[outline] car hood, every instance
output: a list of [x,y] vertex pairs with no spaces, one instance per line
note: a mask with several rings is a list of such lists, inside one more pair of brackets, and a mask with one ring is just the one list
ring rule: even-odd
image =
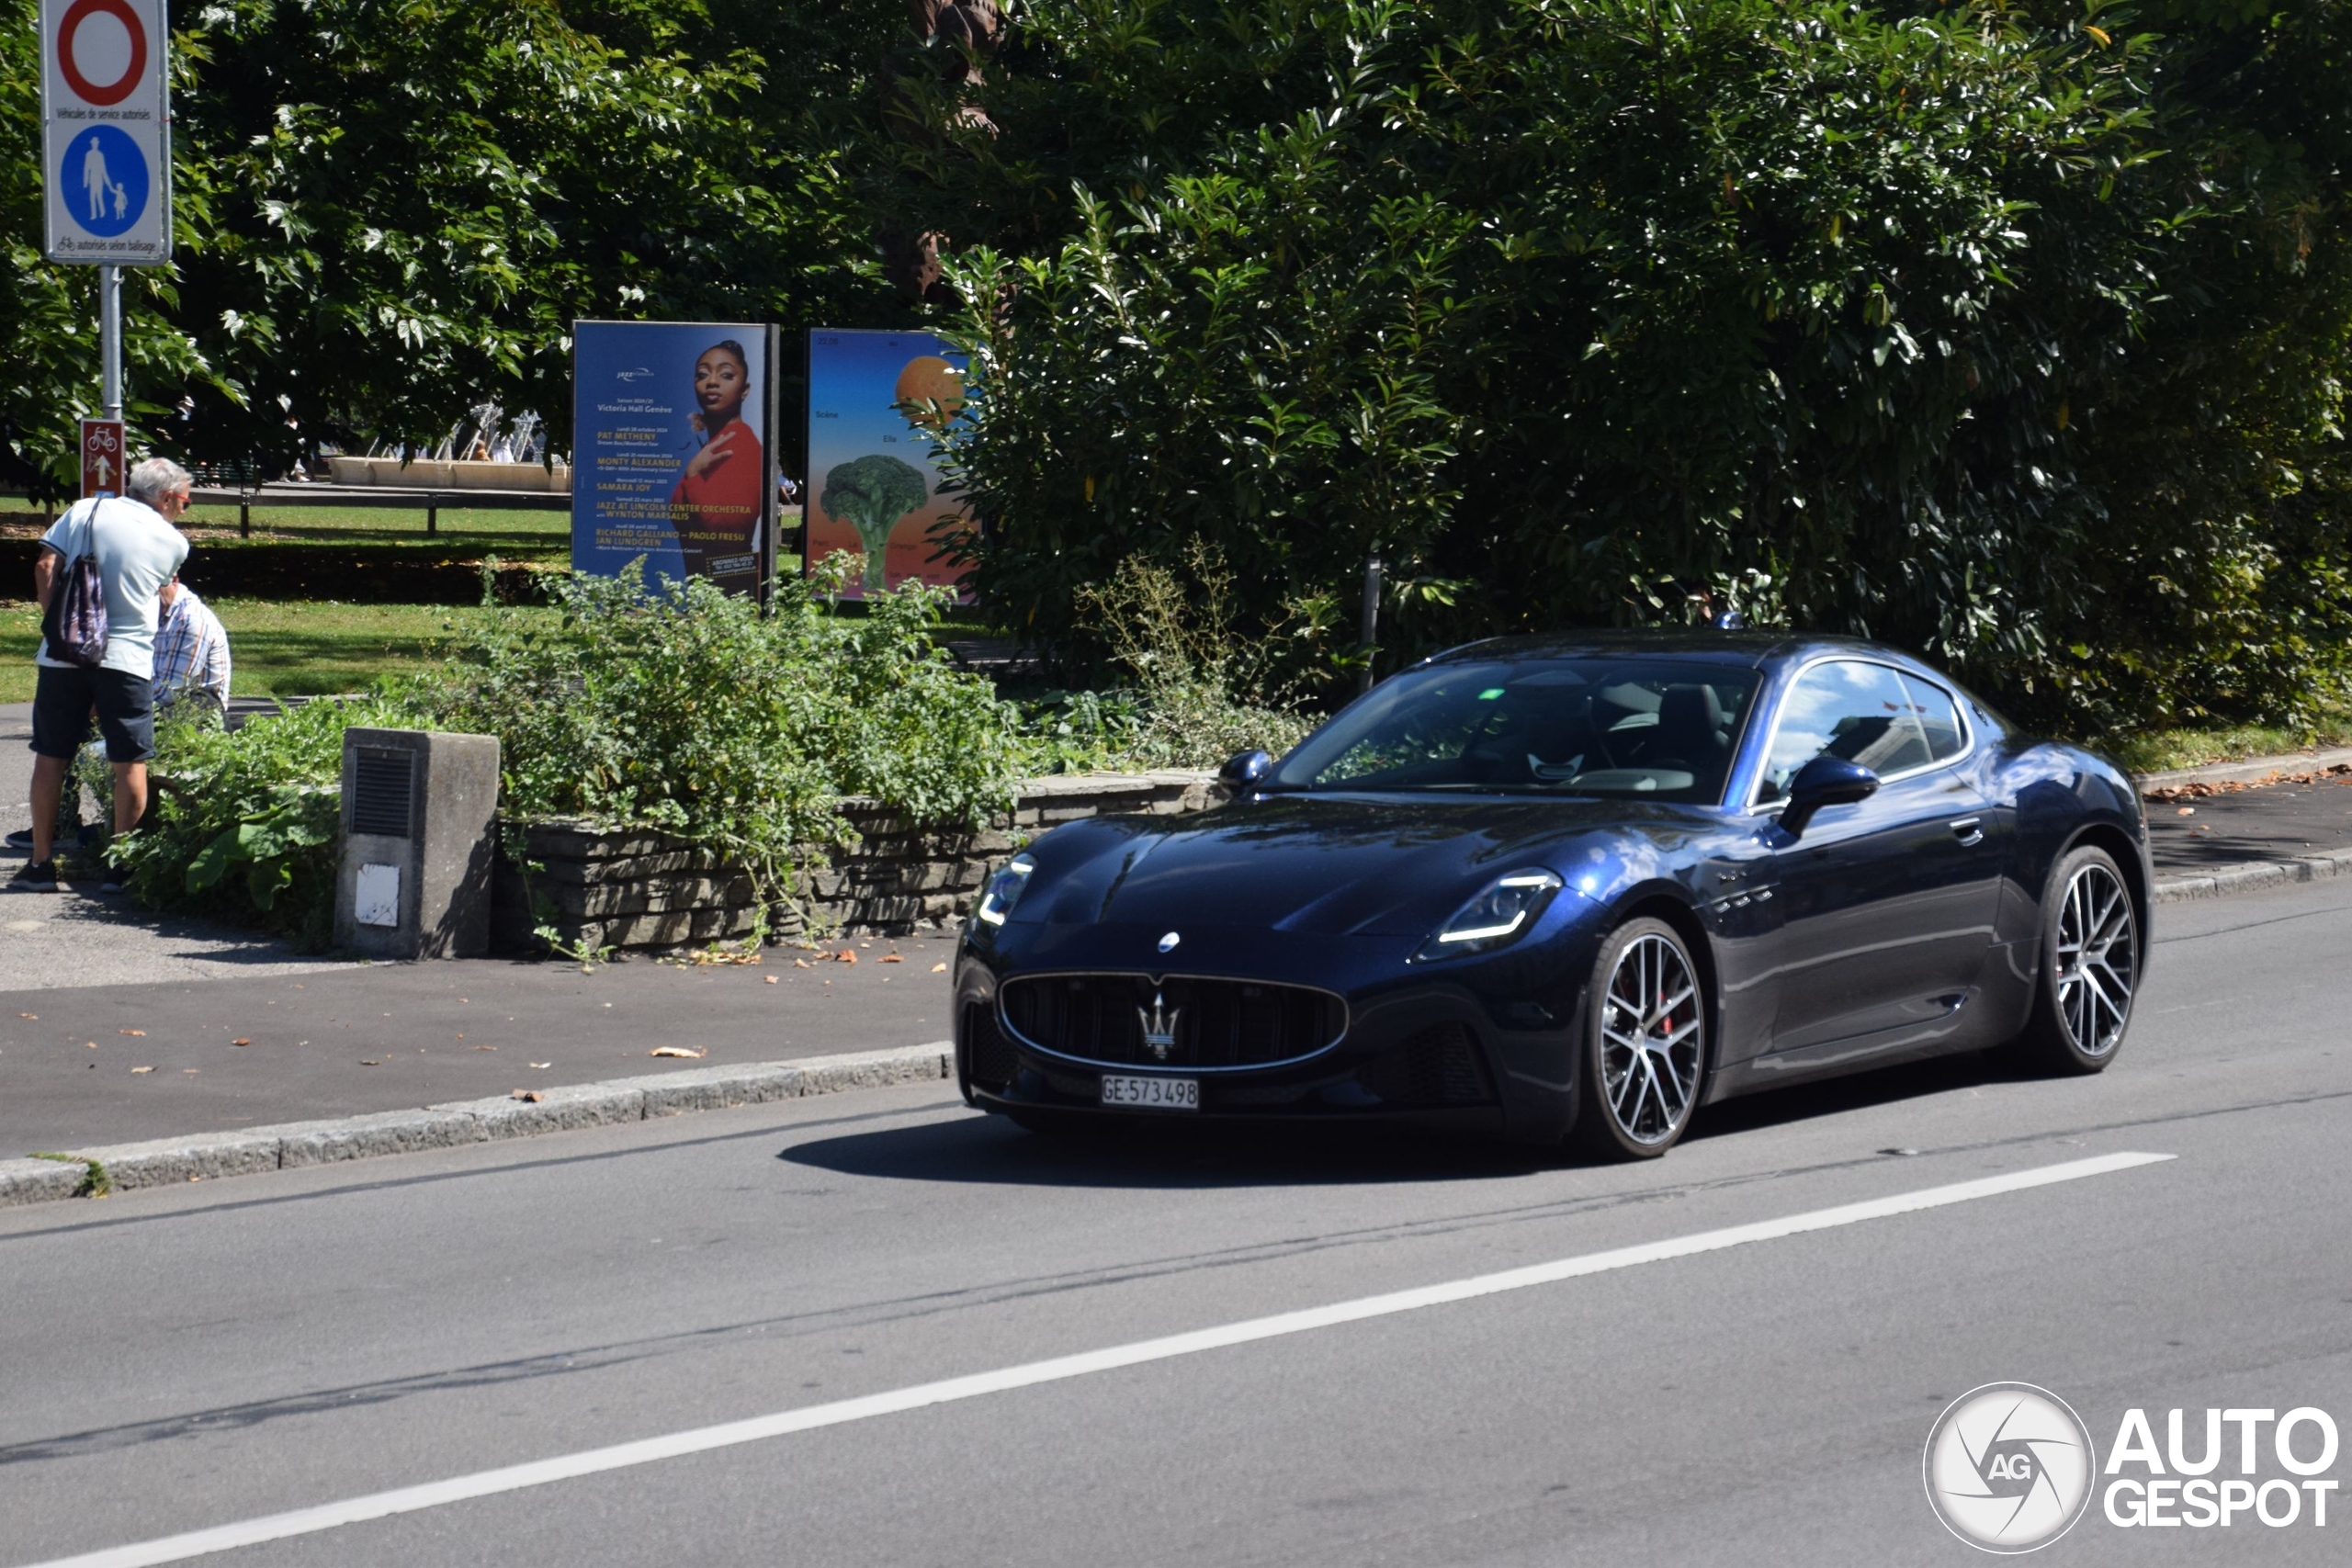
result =
[[1639,863],[1659,865],[1702,825],[1688,808],[1611,802],[1428,797],[1275,795],[1177,818],[1102,818],[1069,824],[1034,843],[1037,884],[1013,911],[1015,923],[1140,925],[1178,929],[1239,927],[1327,934],[1421,934],[1495,876],[1532,866],[1549,868],[1584,893],[1616,885]]

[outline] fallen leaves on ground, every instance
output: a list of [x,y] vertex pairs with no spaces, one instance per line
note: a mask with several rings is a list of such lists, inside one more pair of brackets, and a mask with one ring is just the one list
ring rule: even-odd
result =
[[763,977],[766,984],[775,985],[779,983],[779,977],[771,975]]
[[880,957],[876,962],[884,964],[898,964],[905,962],[903,956],[894,952]]
[[833,955],[835,962],[854,965],[859,961],[857,953],[853,950],[844,948]]
[[20,1019],[37,1021],[39,1015],[28,1012],[20,1012],[18,1015]]
[[545,1096],[538,1090],[517,1088],[511,1091],[510,1098],[518,1100],[532,1103],[542,1103]]
[[379,1061],[373,1059],[362,1059],[358,1065],[366,1066],[377,1066],[380,1065]]
[[652,1049],[648,1055],[656,1057],[699,1059],[707,1055],[707,1050],[664,1045]]
[[479,1044],[472,1047],[475,1052],[495,1052],[498,1048],[493,1045]]
[[930,972],[933,974],[944,973],[948,968],[948,964],[943,961],[933,964]]
[[156,1069],[153,1066],[134,1066],[130,1070],[133,1075],[142,1075],[153,1073]]
[[795,958],[794,962],[795,967],[805,969],[811,967],[805,959]]
[[2322,769],[2298,773],[2275,772],[2260,778],[2248,780],[2198,781],[2145,791],[2144,799],[2157,804],[2174,804],[2185,800],[2204,799],[2226,794],[2236,794],[2282,784],[2304,785],[2325,782],[2352,782],[2352,763],[2339,763]]
[[128,1036],[143,1037],[147,1032],[140,1029],[123,1028],[119,1030],[119,1033]]
[[551,1067],[551,1062],[534,1062],[526,1065],[534,1070],[545,1070]]
[[200,1073],[201,1069],[193,1067],[189,1068],[182,1069],[183,1075],[192,1076]]
[[252,1043],[250,1039],[245,1037],[239,1037],[232,1040],[230,1043],[235,1047],[248,1047]]

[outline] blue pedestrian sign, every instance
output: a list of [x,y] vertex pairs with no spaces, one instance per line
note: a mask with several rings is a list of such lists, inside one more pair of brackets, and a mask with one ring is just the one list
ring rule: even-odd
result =
[[110,239],[131,231],[145,214],[150,181],[144,154],[130,137],[113,126],[101,124],[74,135],[63,166],[57,174],[76,224],[93,236]]
[[168,37],[164,0],[41,0],[41,34],[47,254],[53,261],[152,265],[171,259],[169,107],[164,58]]

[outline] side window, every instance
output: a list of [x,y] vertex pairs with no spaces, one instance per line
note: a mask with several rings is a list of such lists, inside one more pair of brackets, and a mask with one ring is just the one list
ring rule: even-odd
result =
[[1784,699],[1758,795],[1760,804],[1781,799],[1795,773],[1816,756],[1831,755],[1863,765],[1884,776],[1928,765],[1934,756],[1912,700],[1896,671],[1885,666],[1853,660],[1834,660],[1814,666],[1802,676]]
[[1964,735],[1952,696],[1942,689],[1911,675],[1899,677],[1925,736],[1933,761],[1943,761],[1958,755],[1965,748]]

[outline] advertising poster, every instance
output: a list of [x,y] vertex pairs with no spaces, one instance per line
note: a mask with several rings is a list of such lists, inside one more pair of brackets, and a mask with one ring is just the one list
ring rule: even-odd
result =
[[648,583],[700,575],[732,592],[756,595],[772,572],[777,489],[773,435],[775,333],[763,324],[581,321],[574,323],[575,410],[571,556],[575,570],[611,577],[641,557]]
[[818,330],[809,336],[809,409],[806,562],[809,569],[838,550],[863,552],[865,569],[846,587],[845,595],[859,598],[910,581],[956,588],[958,570],[937,557],[931,531],[939,522],[965,515],[960,502],[942,497],[932,434],[962,407],[965,359],[930,333]]

